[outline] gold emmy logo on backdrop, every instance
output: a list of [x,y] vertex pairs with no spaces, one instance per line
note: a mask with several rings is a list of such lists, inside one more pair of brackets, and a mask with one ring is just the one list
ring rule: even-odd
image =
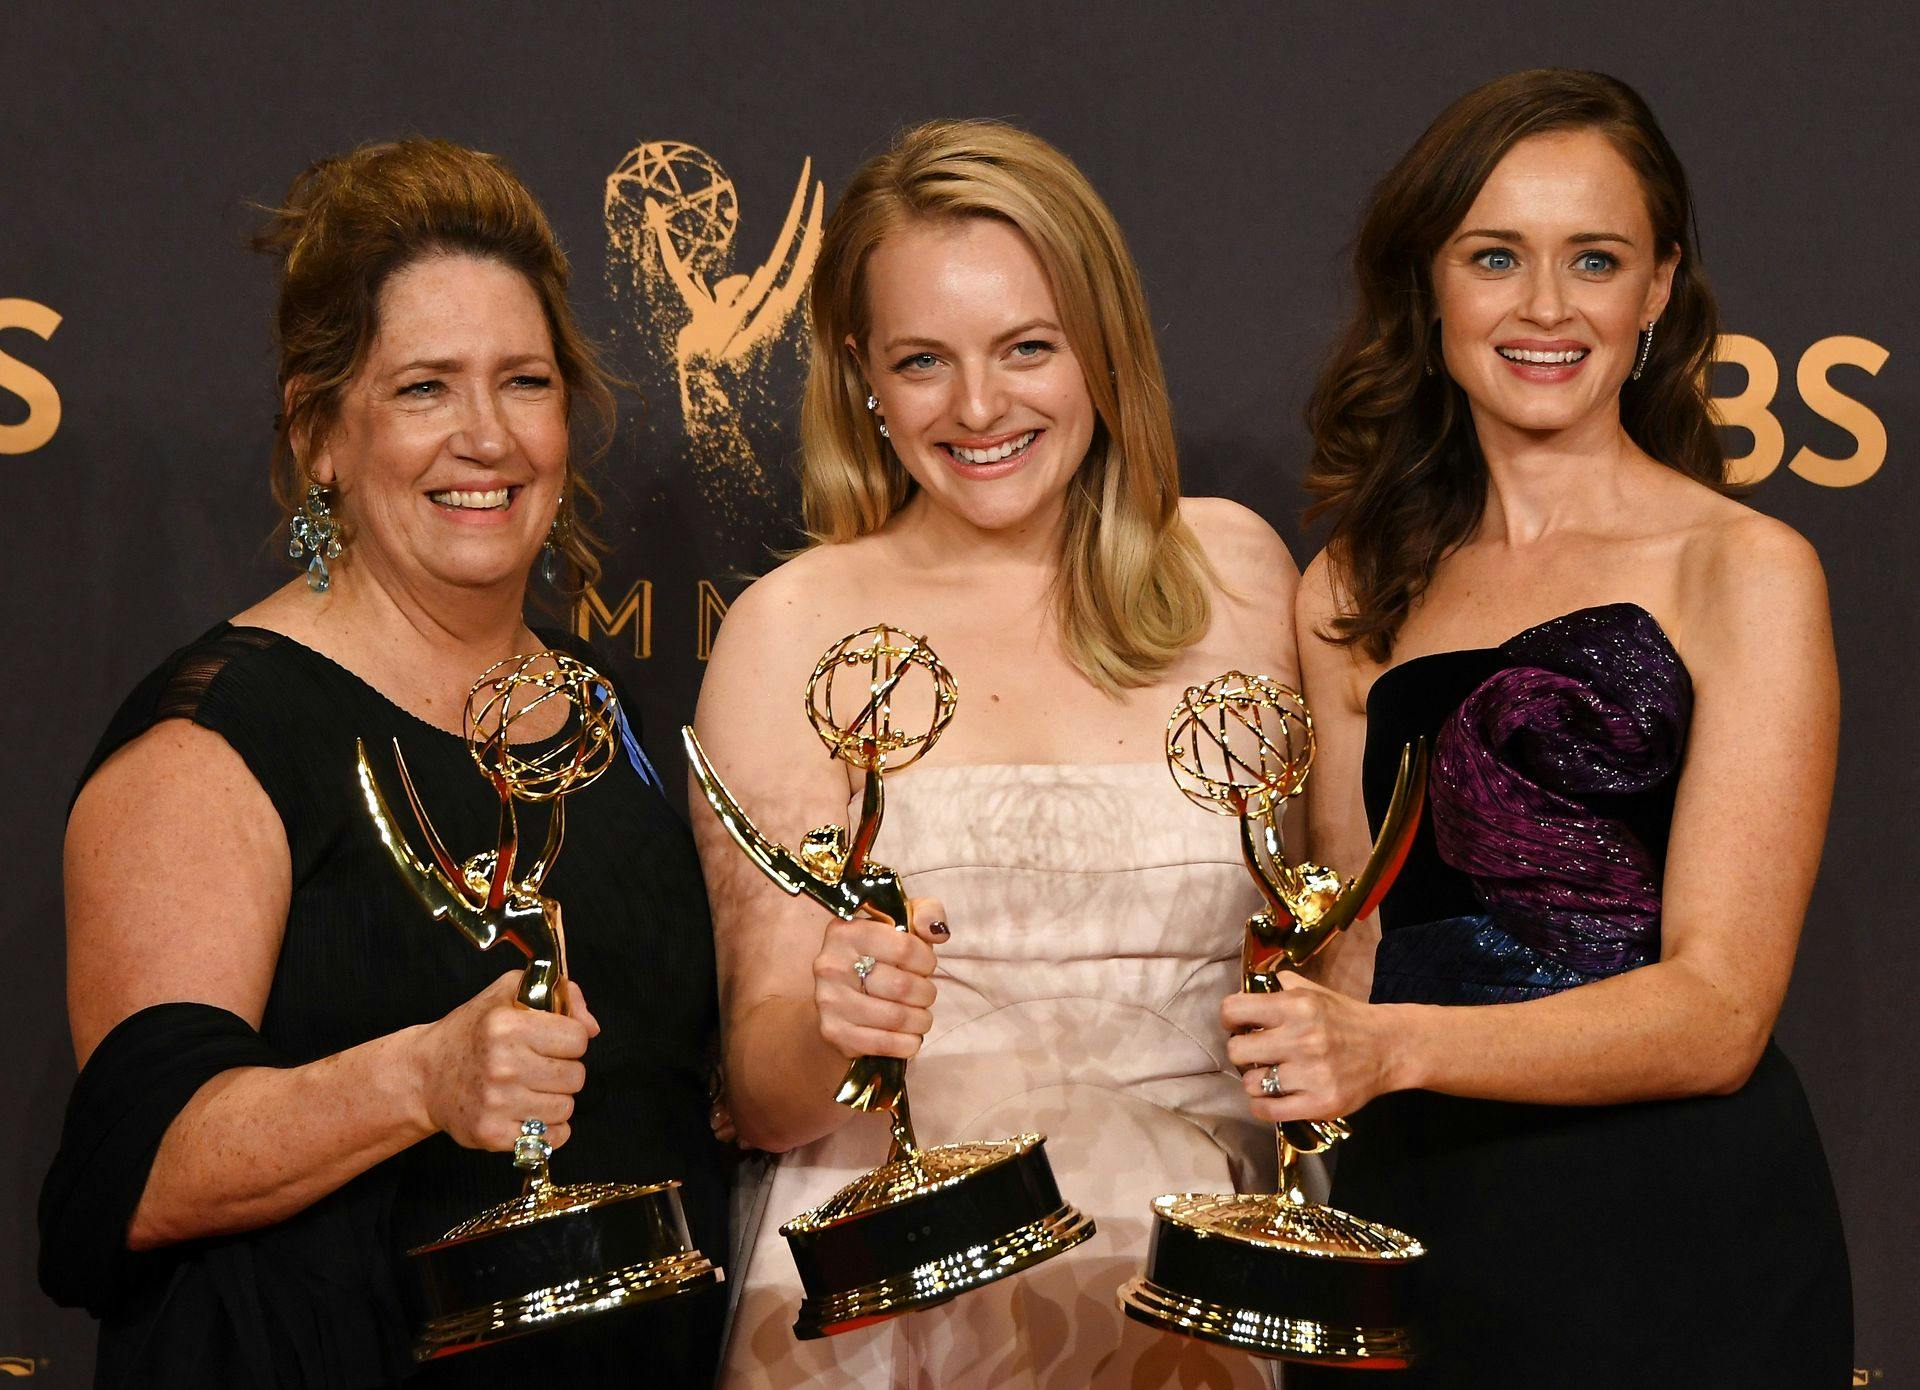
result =
[[[482,951],[505,942],[529,959],[517,994],[520,1006],[563,1013],[568,1009],[566,951],[560,904],[540,892],[563,844],[566,796],[584,788],[608,768],[621,741],[613,689],[603,676],[564,653],[548,651],[502,661],[484,673],[468,695],[463,721],[470,755],[500,800],[497,844],[462,862],[454,859],[424,811],[396,739],[392,752],[403,790],[432,862],[417,856],[392,813],[362,745],[357,743],[357,773],[366,809],[395,869],[435,921],[449,922]],[[644,1186],[611,1183],[553,1184],[548,1173],[549,1146],[540,1121],[528,1120],[514,1149],[513,1165],[525,1174],[521,1193],[407,1255],[417,1301],[425,1311],[416,1354],[424,1361],[496,1343],[586,1317],[708,1287],[724,1277],[691,1243],[674,1179]],[[518,801],[552,807],[544,844],[532,866],[518,874]],[[514,726],[551,712],[555,701],[563,707],[571,736],[522,745],[510,740]]]
[[1715,363],[1737,367],[1746,375],[1742,389],[1734,394],[1708,398],[1716,423],[1748,431],[1753,444],[1745,454],[1728,453],[1728,476],[1737,483],[1752,484],[1769,477],[1785,459],[1790,471],[1815,484],[1831,487],[1849,487],[1869,480],[1885,462],[1889,442],[1885,424],[1873,410],[1835,387],[1829,378],[1834,368],[1848,365],[1876,377],[1891,355],[1886,348],[1868,339],[1849,335],[1828,336],[1813,343],[1798,360],[1794,383],[1803,404],[1816,415],[1853,436],[1857,447],[1846,457],[1831,457],[1804,444],[1787,459],[1785,429],[1772,408],[1780,387],[1780,363],[1768,346],[1754,337],[1722,333],[1716,346]]
[[[936,1304],[1034,1265],[1092,1236],[1095,1223],[1061,1199],[1040,1135],[919,1147],[910,1119],[904,1060],[863,1056],[852,1061],[834,1099],[860,1112],[883,1111],[891,1118],[892,1143],[885,1162],[780,1228],[797,1263],[805,1294],[793,1331],[802,1339],[831,1335]],[[719,821],[742,851],[787,894],[808,896],[844,921],[865,917],[908,931],[908,893],[896,873],[871,857],[884,812],[884,772],[906,767],[930,750],[958,708],[956,682],[923,638],[879,624],[839,640],[822,655],[806,686],[807,717],[830,754],[864,773],[861,815],[853,831],[834,823],[807,832],[798,854],[760,833],[714,770],[692,728],[683,726],[683,742],[696,779]],[[862,677],[852,714],[834,703],[837,677]]]
[[824,186],[812,177],[810,157],[806,159],[769,256],[749,273],[735,272],[734,246],[741,216],[735,185],[711,154],[684,142],[654,141],[631,149],[605,183],[604,216],[609,248],[607,273],[613,297],[625,307],[629,324],[660,358],[670,358],[677,374],[682,417],[701,494],[724,520],[736,525],[764,520],[774,498],[771,484],[741,426],[743,407],[768,408],[771,351],[794,318],[819,251],[824,214]]
[[[52,440],[61,423],[62,409],[59,393],[47,376],[20,360],[0,351],[0,393],[11,394],[26,404],[25,418],[13,423],[0,423],[0,455],[30,454]],[[59,314],[37,302],[21,298],[0,298],[0,333],[10,329],[21,329],[49,341],[63,320]]]
[[6,1355],[0,1357],[0,1375],[19,1378],[29,1378],[35,1375],[39,1367],[38,1361],[34,1357]]
[[[1343,1119],[1276,1125],[1280,1182],[1277,1194],[1168,1194],[1153,1200],[1155,1223],[1146,1270],[1117,1291],[1126,1315],[1151,1326],[1273,1357],[1326,1364],[1406,1365],[1414,1353],[1407,1322],[1409,1275],[1425,1248],[1408,1234],[1308,1200],[1300,1186],[1299,1158],[1325,1151],[1350,1133]],[[1428,763],[1424,742],[1404,748],[1390,805],[1366,866],[1350,881],[1324,865],[1287,860],[1281,830],[1283,808],[1304,787],[1315,751],[1311,714],[1298,692],[1270,678],[1233,671],[1185,692],[1168,723],[1165,754],[1177,786],[1196,806],[1239,819],[1242,854],[1266,905],[1246,922],[1242,982],[1249,993],[1277,993],[1282,970],[1303,966],[1342,930],[1377,907],[1403,863],[1419,821]]]

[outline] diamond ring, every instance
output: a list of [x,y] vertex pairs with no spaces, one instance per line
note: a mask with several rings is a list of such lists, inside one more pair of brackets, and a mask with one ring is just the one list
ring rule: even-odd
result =
[[872,955],[863,954],[854,961],[852,968],[858,979],[862,993],[867,993],[867,980],[878,964]]
[[1267,1067],[1260,1083],[1260,1088],[1263,1094],[1268,1097],[1280,1097],[1284,1092],[1275,1064]]
[[522,1123],[520,1135],[513,1146],[513,1162],[515,1167],[524,1170],[536,1169],[544,1165],[551,1156],[552,1145],[545,1137],[547,1126],[539,1118],[529,1118]]

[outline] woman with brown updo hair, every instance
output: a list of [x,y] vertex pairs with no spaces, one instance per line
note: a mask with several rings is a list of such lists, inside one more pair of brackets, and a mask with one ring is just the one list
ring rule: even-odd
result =
[[[703,1384],[711,1377],[724,1302],[716,1290],[415,1368],[398,1276],[402,1254],[512,1194],[517,1181],[501,1155],[537,1119],[575,1182],[680,1180],[696,1244],[727,1249],[724,1164],[705,1120],[715,1002],[711,935],[694,847],[632,736],[605,775],[569,799],[566,845],[544,888],[567,907],[569,966],[594,989],[598,1018],[574,986],[568,1015],[515,1007],[518,974],[427,915],[394,871],[359,798],[353,751],[362,738],[385,775],[395,742],[449,845],[494,845],[499,803],[470,760],[461,722],[468,687],[498,660],[553,648],[588,653],[524,618],[536,558],[562,583],[597,573],[584,466],[612,420],[612,393],[567,304],[568,264],[534,198],[498,159],[440,141],[404,140],[325,160],[300,175],[260,242],[281,261],[275,491],[289,511],[290,550],[307,572],[167,658],[121,707],[80,780],[65,839],[70,1017],[81,1072],[41,1209],[43,1287],[101,1317],[99,1385],[351,1388],[492,1383],[505,1376],[611,1386],[644,1369],[653,1384]],[[559,708],[525,730],[537,742],[569,735],[576,717]],[[521,834],[545,834],[537,811]]]
[[1302,668],[1320,742],[1308,817],[1317,860],[1357,865],[1385,808],[1402,746],[1425,738],[1433,754],[1425,824],[1372,932],[1354,931],[1315,981],[1290,976],[1282,994],[1233,997],[1224,1010],[1256,1116],[1273,1121],[1353,1115],[1354,1137],[1338,1150],[1334,1203],[1420,1238],[1419,1361],[1405,1383],[1432,1386],[1842,1386],[1852,1361],[1848,1265],[1827,1165],[1800,1082],[1771,1038],[1814,882],[1834,774],[1837,686],[1825,587],[1814,550],[1789,528],[1731,499],[1703,385],[1718,321],[1699,263],[1685,171],[1643,100],[1622,82],[1596,73],[1542,69],[1505,76],[1464,96],[1438,118],[1377,187],[1354,252],[1360,304],[1311,401],[1311,485],[1334,522],[1330,544],[1304,575],[1297,605]]

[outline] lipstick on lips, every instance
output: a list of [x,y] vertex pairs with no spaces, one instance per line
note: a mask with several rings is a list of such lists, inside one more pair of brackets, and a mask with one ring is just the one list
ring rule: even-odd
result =
[[1001,477],[1016,471],[1027,461],[1044,430],[1037,427],[990,436],[947,441],[939,445],[959,474],[972,480],[984,480]]
[[1591,354],[1591,346],[1573,339],[1516,339],[1495,344],[1495,350],[1511,371],[1523,380],[1541,383],[1565,382],[1577,375]]

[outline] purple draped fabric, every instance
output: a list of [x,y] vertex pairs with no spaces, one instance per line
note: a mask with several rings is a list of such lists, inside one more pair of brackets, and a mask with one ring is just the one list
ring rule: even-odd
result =
[[1578,611],[1527,630],[1500,648],[1511,664],[1487,679],[1466,698],[1438,734],[1429,796],[1436,845],[1441,859],[1469,876],[1497,926],[1548,959],[1594,977],[1651,962],[1659,952],[1660,894],[1654,857],[1625,824],[1588,804],[1591,799],[1647,791],[1676,774],[1693,701],[1687,668],[1652,615],[1634,605],[1618,604]]

